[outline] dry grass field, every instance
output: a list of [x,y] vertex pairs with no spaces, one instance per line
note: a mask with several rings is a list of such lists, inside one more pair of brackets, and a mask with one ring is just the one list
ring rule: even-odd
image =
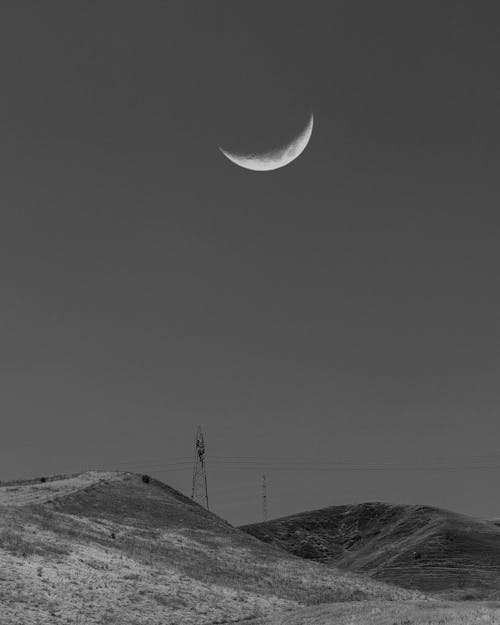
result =
[[500,603],[496,605],[492,603],[440,602],[435,601],[385,602],[377,601],[371,602],[355,602],[343,604],[331,604],[296,610],[265,618],[247,621],[245,625],[496,625],[500,624]]
[[380,599],[403,600],[420,597],[419,593],[398,589],[383,583],[300,559],[276,547],[266,544],[235,528],[168,486],[155,480],[144,481],[136,474],[88,472],[82,475],[0,484],[0,625],[107,625],[194,625],[230,623],[301,606],[340,601]]
[[402,587],[419,589],[426,593],[433,593],[444,599],[500,600],[500,528],[494,523],[427,506],[394,505],[377,502],[347,506],[336,506],[243,527],[245,531],[267,543],[281,547],[298,556],[355,572],[368,574],[373,577]]

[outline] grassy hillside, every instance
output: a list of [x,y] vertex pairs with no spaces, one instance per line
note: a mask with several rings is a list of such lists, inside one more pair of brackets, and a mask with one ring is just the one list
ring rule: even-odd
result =
[[285,612],[281,614],[255,620],[247,621],[247,625],[333,625],[400,625],[498,625],[500,621],[500,605],[494,605],[458,602],[454,603],[428,602],[382,602],[356,602],[343,604],[327,605],[297,610],[292,613]]
[[336,506],[248,526],[241,528],[268,544],[279,546],[298,556],[353,571],[368,573],[373,577],[407,588],[414,588],[452,598],[500,598],[500,528],[493,523],[426,506],[408,506],[379,503],[368,503],[348,506]]
[[157,625],[226,623],[301,605],[353,599],[388,598],[409,598],[411,593],[334,569],[328,570],[313,562],[304,562],[282,550],[263,543],[233,527],[173,489],[155,480],[145,482],[136,474],[91,472],[75,476],[20,482],[0,485],[0,621],[2,625],[112,624]]

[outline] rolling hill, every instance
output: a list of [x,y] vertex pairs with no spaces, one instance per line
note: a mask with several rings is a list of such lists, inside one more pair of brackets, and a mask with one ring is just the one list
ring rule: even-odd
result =
[[454,599],[500,599],[500,528],[491,522],[483,521],[448,511],[426,506],[395,505],[375,502],[356,505],[335,506],[257,524],[245,526],[241,529],[269,544],[281,547],[298,556],[350,571],[366,573],[373,577],[402,587],[416,589]]
[[2,625],[116,624],[153,625],[228,623],[303,605],[355,599],[410,599],[418,594],[312,562],[306,562],[272,545],[268,545],[239,530],[163,483],[137,474],[115,472],[90,472],[78,475],[0,484],[0,621]]

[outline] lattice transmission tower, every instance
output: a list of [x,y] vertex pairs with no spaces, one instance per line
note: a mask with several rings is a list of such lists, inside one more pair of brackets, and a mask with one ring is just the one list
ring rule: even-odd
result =
[[207,479],[205,464],[205,443],[201,426],[198,426],[196,433],[195,444],[195,454],[192,485],[192,494],[191,499],[199,503],[209,509]]
[[265,473],[262,476],[262,517],[263,521],[267,521],[268,517],[268,508],[267,485],[267,478]]

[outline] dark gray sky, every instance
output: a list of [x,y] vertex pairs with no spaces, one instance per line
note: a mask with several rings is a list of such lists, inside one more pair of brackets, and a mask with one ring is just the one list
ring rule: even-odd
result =
[[[260,519],[259,485],[262,469],[268,474],[271,516],[327,505],[375,499],[434,504],[481,516],[499,516],[500,291],[499,278],[500,14],[497,2],[374,1],[291,2],[87,1],[83,2],[10,0],[0,7],[0,261],[1,283],[0,330],[0,476],[7,478],[107,467],[147,471],[189,493],[191,476],[188,464],[197,423],[205,429],[212,509],[234,523]],[[272,147],[297,134],[313,111],[316,125],[307,151],[289,167],[259,174],[238,168],[222,156],[217,145],[241,151]],[[313,462],[343,462],[342,471]]]

